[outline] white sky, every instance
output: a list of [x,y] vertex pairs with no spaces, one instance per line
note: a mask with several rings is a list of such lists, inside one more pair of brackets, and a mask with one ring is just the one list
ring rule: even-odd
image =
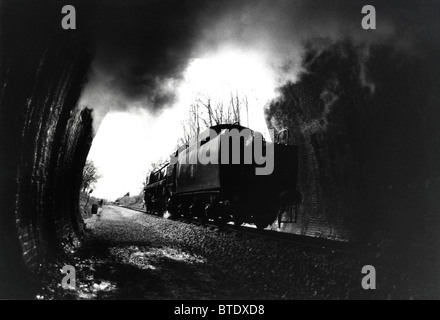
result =
[[[179,138],[182,134],[181,122],[187,119],[189,106],[199,93],[210,97],[217,101],[223,99],[227,105],[231,92],[247,96],[249,103],[249,127],[267,136],[267,130],[264,118],[263,108],[268,101],[274,97],[276,84],[274,73],[261,56],[252,52],[245,52],[238,50],[227,49],[206,57],[197,58],[193,60],[186,71],[183,83],[178,89],[178,101],[173,107],[165,110],[159,115],[151,115],[147,109],[131,108],[125,112],[110,112],[104,118],[94,139],[88,158],[93,160],[102,176],[96,185],[93,194],[96,197],[112,200],[122,196],[128,192],[132,195],[139,193],[148,170],[151,164],[161,158],[165,159],[173,152]],[[248,126],[247,120],[242,116],[242,125]]]

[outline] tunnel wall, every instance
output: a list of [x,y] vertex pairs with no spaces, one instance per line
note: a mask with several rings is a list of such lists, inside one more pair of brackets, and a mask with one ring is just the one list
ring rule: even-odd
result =
[[77,104],[89,67],[90,59],[85,36],[74,30],[64,31],[60,26],[60,6],[45,5],[36,1],[2,3],[1,15],[0,142],[2,149],[0,153],[0,236],[1,240],[0,251],[0,294],[7,296],[22,295],[32,280],[32,274],[44,260],[61,252],[67,246],[75,245],[83,232],[83,223],[78,210],[79,189],[82,171],[92,139],[92,116],[89,108],[80,109]]
[[[282,101],[287,107],[289,112],[278,114],[273,114],[272,117],[287,120],[283,126],[289,129],[288,143],[297,145],[299,149],[298,189],[302,196],[302,202],[294,208],[292,212],[285,212],[281,220],[286,221],[279,226],[277,221],[271,226],[284,232],[345,241],[353,240],[356,236],[356,221],[362,214],[362,209],[358,202],[358,193],[360,186],[359,157],[351,144],[349,130],[347,126],[346,110],[337,115],[333,112],[330,124],[326,122],[325,107],[326,101],[333,108],[340,111],[346,108],[357,108],[360,101],[342,101],[334,100],[330,93],[327,97],[321,95],[322,88],[320,84],[314,81],[310,83],[309,82],[286,85],[284,94],[289,97],[287,101]],[[352,106],[344,105],[346,102]]]
[[300,162],[298,187],[303,197],[303,202],[297,207],[297,223],[284,223],[281,227],[283,231],[311,236],[368,243],[395,242],[405,249],[417,244],[418,248],[434,248],[439,245],[440,203],[438,195],[440,191],[440,132],[437,127],[440,120],[439,78],[437,74],[439,48],[433,42],[420,44],[421,49],[430,46],[423,55],[401,52],[392,45],[377,45],[370,48],[368,60],[361,56],[358,49],[349,41],[335,44],[325,50],[310,50],[304,61],[305,72],[296,83],[289,83],[280,88],[280,96],[267,108],[266,115],[269,126],[275,128],[289,128],[291,134],[289,143],[300,146]]

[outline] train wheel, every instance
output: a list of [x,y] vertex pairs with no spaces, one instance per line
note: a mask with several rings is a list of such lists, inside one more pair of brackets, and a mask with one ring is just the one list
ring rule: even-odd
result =
[[229,204],[219,203],[216,206],[216,212],[215,221],[218,226],[222,226],[226,225],[230,218],[231,209]]
[[197,218],[197,220],[200,220],[200,217],[205,214],[204,213],[203,205],[201,205],[198,203],[194,203],[189,206],[189,211],[191,218],[192,219],[193,219]]
[[188,209],[188,213],[189,219],[193,220],[196,215],[197,215],[196,210],[195,204],[191,204]]
[[186,216],[186,209],[185,205],[181,204],[178,207],[178,217],[183,218],[187,217]]
[[262,216],[261,217],[261,212],[260,215],[254,216],[254,223],[259,230],[262,230],[266,228],[270,223],[266,217]]
[[215,205],[213,204],[208,204],[205,208],[205,215],[208,221],[210,219],[215,220],[216,216],[216,212]]
[[255,222],[255,224],[257,228],[257,229],[262,230],[264,230],[268,225],[269,227],[269,224],[264,222],[258,221],[260,222]]
[[192,219],[196,219],[199,223],[203,224],[207,222],[207,219],[204,206],[203,203],[197,202],[195,203],[193,203],[190,207],[190,212]]
[[225,218],[221,216],[217,216],[214,220],[215,224],[220,227],[226,225],[227,222]]
[[234,217],[233,221],[235,226],[241,226],[245,223],[244,222],[240,217],[237,217],[237,215],[234,215]]
[[163,217],[166,210],[165,206],[161,206],[158,212],[157,211],[157,215],[160,217]]
[[233,215],[233,221],[235,226],[241,226],[243,225],[245,221],[244,222],[243,214],[237,210],[234,210]]
[[207,218],[206,214],[202,213],[198,216],[198,222],[202,224],[206,224],[208,222],[208,218]]
[[170,215],[170,218],[173,219],[175,218],[178,210],[175,204],[171,198],[168,198],[165,209],[167,210]]
[[183,213],[183,218],[187,219],[188,220],[192,220],[191,211],[190,213],[190,208],[187,206],[186,205]]
[[240,226],[244,224],[246,220],[246,216],[245,212],[246,212],[245,208],[240,203],[236,203],[231,207],[232,217],[233,222],[235,226]]

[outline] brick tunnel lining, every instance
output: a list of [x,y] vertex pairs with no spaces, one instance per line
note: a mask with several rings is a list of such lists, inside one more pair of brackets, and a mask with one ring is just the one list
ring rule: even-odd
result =
[[[90,66],[91,56],[86,35],[71,30],[67,32],[58,27],[59,22],[57,8],[33,3],[33,10],[23,10],[22,4],[8,3],[1,6],[1,44],[0,143],[3,149],[0,154],[0,269],[0,293],[9,297],[22,294],[23,289],[28,287],[31,273],[42,261],[62,251],[64,246],[74,245],[80,237],[84,227],[78,206],[82,171],[92,142],[92,111],[86,108],[81,109],[77,103]],[[38,27],[32,28],[25,24],[38,22]],[[17,15],[23,18],[17,21]]]
[[438,87],[439,79],[432,66],[438,66],[438,46],[429,44],[431,52],[422,59],[398,52],[393,45],[370,46],[370,56],[366,64],[370,79],[377,87],[373,93],[359,81],[361,72],[357,48],[350,42],[341,41],[322,51],[309,50],[311,64],[304,68],[310,70],[295,83],[288,83],[281,88],[280,97],[274,100],[266,111],[268,122],[276,127],[289,128],[294,143],[300,145],[301,152],[298,185],[304,200],[298,209],[298,222],[288,226],[291,232],[312,236],[331,238],[339,238],[373,244],[393,242],[404,250],[409,246],[420,247],[432,246],[440,241],[437,230],[440,225],[438,193],[440,189],[439,176],[439,153],[440,135],[438,129],[439,105]]

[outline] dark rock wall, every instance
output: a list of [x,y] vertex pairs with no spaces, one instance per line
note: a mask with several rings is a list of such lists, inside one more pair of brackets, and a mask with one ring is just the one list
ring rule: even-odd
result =
[[335,44],[324,50],[309,50],[304,62],[305,72],[296,84],[290,83],[282,87],[279,98],[272,102],[266,112],[269,126],[277,128],[289,128],[292,133],[290,143],[298,144],[301,150],[299,188],[303,196],[303,203],[298,207],[298,223],[282,225],[283,230],[295,233],[321,237],[368,242],[397,241],[404,246],[419,240],[434,247],[438,240],[440,179],[440,132],[438,125],[440,118],[439,77],[435,70],[440,66],[435,56],[440,52],[434,43],[423,44],[431,47],[423,53],[402,53],[391,45],[378,45],[370,47],[367,58],[361,54],[365,48],[358,48],[348,41]]
[[73,30],[66,31],[61,28],[61,7],[45,5],[40,2],[2,2],[1,18],[0,139],[0,193],[0,282],[9,288],[0,288],[0,293],[12,288],[19,288],[18,283],[26,278],[27,270],[33,270],[46,258],[60,252],[65,244],[73,244],[81,233],[84,225],[78,211],[79,188],[82,170],[92,139],[92,119],[90,109],[79,110],[77,103],[90,65],[90,56],[86,49],[86,37]]

